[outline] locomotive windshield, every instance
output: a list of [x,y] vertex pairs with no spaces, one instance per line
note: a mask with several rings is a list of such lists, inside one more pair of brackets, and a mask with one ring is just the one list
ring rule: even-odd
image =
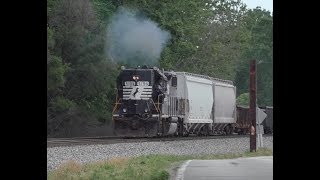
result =
[[120,74],[121,84],[123,86],[152,86],[152,74],[153,74],[152,70],[148,69],[142,70],[141,69],[137,70],[133,69],[128,69],[130,70],[126,70],[122,71],[121,76]]

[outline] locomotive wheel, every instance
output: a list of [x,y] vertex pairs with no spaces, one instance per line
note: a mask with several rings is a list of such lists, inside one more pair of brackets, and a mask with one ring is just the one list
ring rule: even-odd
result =
[[183,136],[184,131],[183,120],[179,118],[178,123],[178,135],[179,137]]
[[209,134],[209,128],[206,124],[203,128],[203,134],[204,136],[208,136]]
[[230,125],[228,125],[225,127],[225,131],[226,135],[228,135],[232,134],[232,129]]

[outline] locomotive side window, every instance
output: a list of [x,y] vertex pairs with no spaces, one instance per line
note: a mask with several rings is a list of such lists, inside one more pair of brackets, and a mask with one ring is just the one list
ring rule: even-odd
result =
[[174,87],[177,87],[177,77],[172,77],[172,84],[170,84]]

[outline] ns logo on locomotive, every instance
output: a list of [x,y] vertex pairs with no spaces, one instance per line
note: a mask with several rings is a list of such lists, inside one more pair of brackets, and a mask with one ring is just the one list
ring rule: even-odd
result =
[[173,135],[180,136],[187,136],[191,134],[204,135],[232,134],[236,120],[236,88],[231,81],[219,79],[201,75],[184,72],[177,72],[160,70],[156,67],[150,68],[144,66],[135,68],[126,69],[123,67],[117,79],[117,95],[115,104],[112,115],[115,134],[119,136],[134,137],[148,137]]

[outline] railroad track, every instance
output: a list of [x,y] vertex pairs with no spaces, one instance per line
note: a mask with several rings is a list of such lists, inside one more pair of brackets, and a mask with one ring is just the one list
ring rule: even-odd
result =
[[[47,138],[47,147],[66,146],[82,145],[101,144],[107,144],[126,143],[147,142],[168,141],[192,140],[211,139],[233,138],[239,138],[248,137],[249,139],[249,135],[232,135],[224,136],[226,135],[221,135],[219,136],[199,136],[177,137],[163,137],[141,138],[137,138],[139,137],[131,138],[125,137],[109,136],[87,137],[64,138]],[[273,136],[272,134],[264,134],[263,137],[266,137]]]

